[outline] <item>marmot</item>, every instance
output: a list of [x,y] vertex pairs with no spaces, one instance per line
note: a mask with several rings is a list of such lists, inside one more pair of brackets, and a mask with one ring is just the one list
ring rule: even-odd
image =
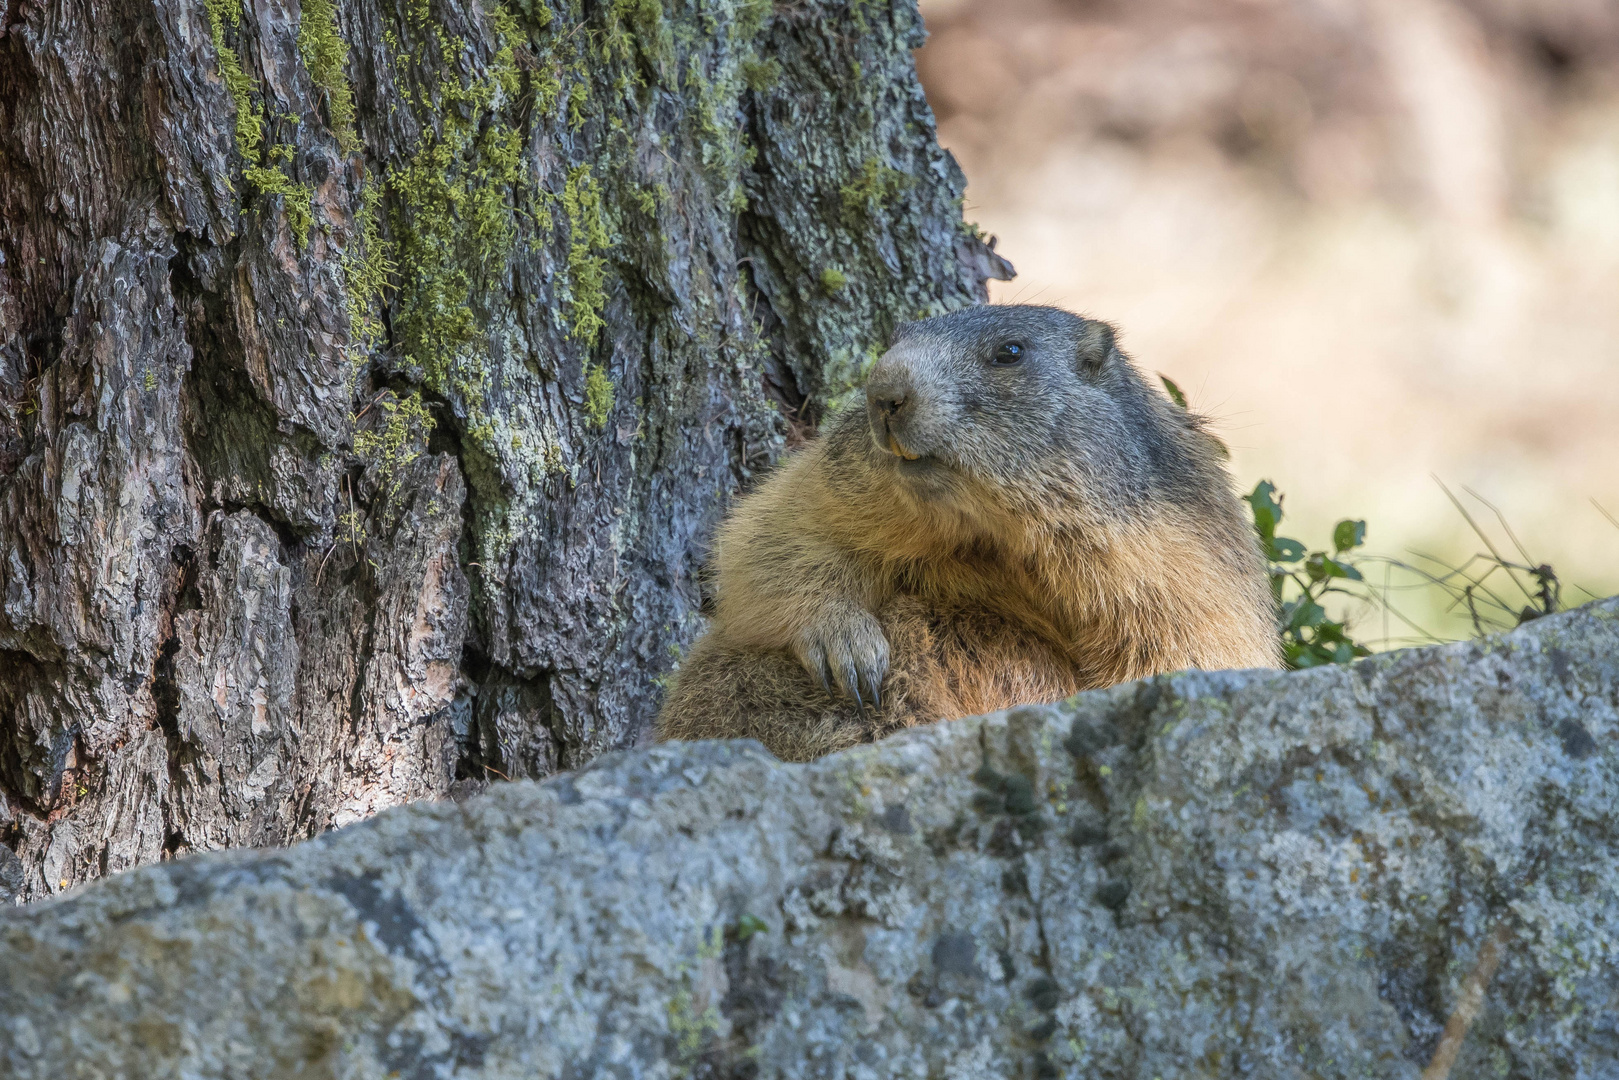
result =
[[1150,387],[1116,345],[1112,327],[1047,306],[984,306],[904,325],[870,374],[863,404],[830,417],[822,433],[739,503],[716,537],[715,616],[678,671],[656,727],[658,739],[757,738],[783,760],[807,760],[908,726],[1067,697],[1075,692],[1170,670],[1279,666],[1275,609],[1257,538],[1233,493],[1218,447],[1198,418]]

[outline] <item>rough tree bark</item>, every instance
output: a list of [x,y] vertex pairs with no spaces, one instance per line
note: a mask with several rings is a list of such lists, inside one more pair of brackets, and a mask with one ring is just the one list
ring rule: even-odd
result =
[[288,842],[402,802],[501,777],[542,776],[640,738],[659,701],[658,684],[698,629],[703,542],[730,497],[847,387],[896,320],[981,301],[984,278],[1011,272],[960,218],[961,173],[940,147],[911,62],[923,28],[910,0],[513,0],[505,8],[462,0],[0,0],[0,877],[27,898],[186,850]]

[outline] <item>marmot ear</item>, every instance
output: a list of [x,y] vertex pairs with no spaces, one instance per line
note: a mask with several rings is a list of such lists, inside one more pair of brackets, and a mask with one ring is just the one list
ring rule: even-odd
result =
[[1097,374],[1116,351],[1115,341],[1116,335],[1114,328],[1107,323],[1095,320],[1086,320],[1079,336],[1076,359],[1079,373],[1087,376]]

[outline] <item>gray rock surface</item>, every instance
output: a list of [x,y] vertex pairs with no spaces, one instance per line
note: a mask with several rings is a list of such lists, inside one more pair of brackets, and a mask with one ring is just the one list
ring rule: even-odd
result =
[[616,755],[544,784],[508,784],[466,803],[415,804],[287,850],[199,855],[133,871],[0,916],[0,1073],[25,1080],[70,1076],[301,1077],[1419,1077],[1492,939],[1501,958],[1455,1064],[1454,1077],[1612,1077],[1619,1073],[1619,754],[1619,601],[1609,600],[1490,641],[1411,651],[1303,674],[1189,673],[1083,695],[1067,703],[943,725],[804,766],[781,765],[750,743],[674,745]]

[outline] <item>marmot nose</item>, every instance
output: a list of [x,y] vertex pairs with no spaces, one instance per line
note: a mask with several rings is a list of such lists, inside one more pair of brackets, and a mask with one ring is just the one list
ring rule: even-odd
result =
[[877,369],[867,386],[867,409],[868,421],[875,444],[884,451],[911,460],[919,456],[914,446],[915,432],[910,432],[918,406],[918,399],[908,372],[890,366]]
[[877,370],[868,382],[867,389],[868,408],[874,419],[895,419],[903,411],[909,411],[907,407],[914,405],[914,395],[908,373],[890,368]]

